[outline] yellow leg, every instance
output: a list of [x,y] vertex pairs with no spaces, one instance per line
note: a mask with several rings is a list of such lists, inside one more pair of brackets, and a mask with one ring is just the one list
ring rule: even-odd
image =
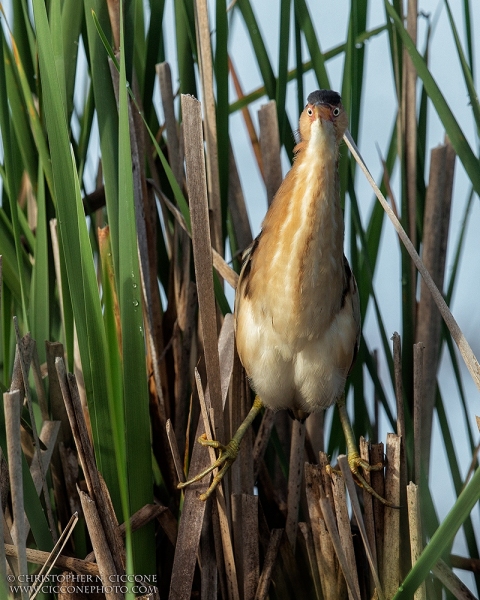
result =
[[201,445],[214,448],[219,450],[220,454],[216,461],[208,467],[191,479],[183,483],[179,483],[177,487],[181,489],[200,480],[217,468],[222,467],[214,477],[210,486],[205,493],[199,496],[200,500],[206,500],[213,492],[219,484],[228,470],[236,459],[239,451],[241,441],[253,421],[260,411],[263,405],[259,397],[256,396],[253,404],[247,416],[231,440],[226,446],[215,440],[207,440],[205,433],[197,440]]
[[364,478],[360,470],[371,472],[380,470],[384,467],[383,463],[372,465],[360,457],[355,438],[348,414],[346,409],[345,394],[342,394],[341,398],[337,401],[340,418],[346,441],[347,447],[347,458],[351,471],[359,485],[378,500],[387,506],[393,507],[393,505],[377,493]]

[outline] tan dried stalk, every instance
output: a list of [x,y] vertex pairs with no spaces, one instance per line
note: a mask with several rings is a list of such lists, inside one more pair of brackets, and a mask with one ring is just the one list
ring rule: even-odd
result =
[[264,178],[266,187],[268,207],[270,206],[276,193],[280,186],[283,179],[280,154],[281,149],[276,104],[275,100],[270,100],[267,104],[263,105],[258,112],[259,125],[260,129],[260,145],[264,170]]

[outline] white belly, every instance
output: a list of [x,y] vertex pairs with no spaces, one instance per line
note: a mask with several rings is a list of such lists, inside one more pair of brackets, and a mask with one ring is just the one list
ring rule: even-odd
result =
[[266,310],[254,312],[249,301],[244,300],[237,316],[237,346],[241,360],[246,370],[253,388],[267,407],[273,410],[288,409],[299,409],[308,413],[327,408],[339,398],[344,389],[346,377],[352,364],[358,330],[358,324],[352,316],[351,303],[347,302],[346,306],[334,317],[329,326],[319,336],[312,328],[308,336],[296,337],[294,324],[287,319],[282,323],[273,323],[270,314]]

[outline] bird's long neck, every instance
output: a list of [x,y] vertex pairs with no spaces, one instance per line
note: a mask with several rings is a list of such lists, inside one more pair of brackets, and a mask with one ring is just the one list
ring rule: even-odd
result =
[[[261,264],[255,264],[256,276],[252,285],[261,289],[266,305],[275,306],[273,320],[290,313],[296,321],[292,326],[298,336],[311,327],[311,321],[315,321],[319,331],[330,324],[334,314],[339,310],[344,282],[343,249],[344,225],[339,199],[339,185],[337,169],[338,151],[336,145],[326,136],[319,142],[306,144],[298,154],[295,164],[285,179],[264,221],[259,244],[263,247]],[[268,302],[271,297],[276,298],[274,303]]]
[[[338,166],[338,153],[336,145],[329,143],[324,139],[321,145],[311,143],[301,152],[293,174],[295,178],[290,211],[298,216],[298,227],[295,233],[298,243],[300,271],[304,278],[317,278],[319,284],[324,284],[330,278],[340,274],[343,268],[343,252],[344,224],[340,201]],[[304,285],[309,283],[305,280]]]

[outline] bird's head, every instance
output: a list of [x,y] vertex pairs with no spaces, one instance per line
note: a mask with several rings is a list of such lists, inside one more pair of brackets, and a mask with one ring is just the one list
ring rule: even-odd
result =
[[309,95],[307,99],[307,104],[300,117],[299,130],[302,142],[308,143],[312,137],[323,136],[333,136],[338,146],[348,126],[348,118],[342,104],[340,95],[336,92],[329,90],[316,90]]

